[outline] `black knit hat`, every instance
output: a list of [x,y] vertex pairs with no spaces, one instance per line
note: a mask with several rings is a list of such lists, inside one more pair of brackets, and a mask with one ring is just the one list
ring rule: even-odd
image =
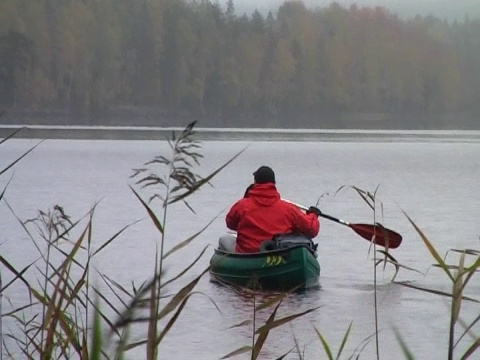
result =
[[275,176],[274,172],[270,167],[266,166],[262,166],[256,170],[253,174],[255,183],[259,184],[270,183],[275,183]]

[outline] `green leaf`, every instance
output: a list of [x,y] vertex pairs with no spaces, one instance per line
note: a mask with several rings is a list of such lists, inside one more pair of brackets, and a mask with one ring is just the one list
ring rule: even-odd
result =
[[209,271],[210,266],[199,275],[193,280],[185,286],[176,294],[172,298],[160,312],[158,315],[158,319],[161,319],[176,308],[183,300],[188,294],[197,284],[203,275]]
[[239,355],[250,352],[252,349],[252,347],[250,346],[244,346],[240,348],[235,350],[228,354],[220,358],[221,359],[228,359],[233,357]]
[[32,151],[44,141],[43,139],[42,141],[41,141],[27,151],[21,156],[11,163],[5,168],[2,170],[0,170],[0,176],[7,171],[22,159]]
[[140,196],[131,186],[129,186],[130,188],[137,198],[142,204],[147,211],[151,219],[156,227],[160,232],[162,234],[164,234],[164,229],[162,225],[151,208],[148,205]]
[[474,354],[480,347],[480,338],[477,338],[475,342],[468,348],[466,352],[462,355],[461,360],[466,360],[470,358],[470,356]]
[[18,129],[17,129],[12,133],[3,139],[0,140],[0,145],[7,141],[8,140],[13,137],[22,130],[25,129],[29,129],[26,127],[22,127]]
[[249,320],[245,320],[239,323],[233,325],[228,328],[229,329],[240,327],[247,326],[251,325],[253,322],[253,320],[247,319]]
[[293,315],[287,316],[281,319],[269,322],[264,325],[257,330],[256,333],[261,333],[265,331],[268,331],[284,324],[290,322],[295,319],[302,316],[314,311],[322,307],[323,306],[319,306],[312,308],[302,312]]
[[[404,282],[394,282],[397,284],[411,288],[423,291],[437,295],[445,296],[448,297],[452,297],[452,294],[442,291],[425,288],[411,284]],[[476,303],[480,303],[480,301],[470,297],[462,296],[462,300],[464,300],[471,301]]]
[[103,244],[95,251],[93,252],[91,256],[93,257],[101,251],[106,247],[120,235],[128,228],[135,224],[139,222],[139,220],[136,221],[125,226],[120,230],[116,233],[108,240]]
[[217,216],[213,218],[210,222],[199,231],[180,243],[175,246],[164,255],[163,258],[164,259],[179,250],[191,243],[192,241],[200,235],[217,219],[220,214],[217,215]]
[[442,269],[444,270],[447,275],[452,281],[453,283],[454,279],[452,275],[449,270],[448,266],[440,256],[429,240],[421,230],[406,213],[402,210],[404,214],[415,229],[420,236],[429,251],[434,258]]
[[397,340],[399,343],[403,352],[405,358],[409,360],[414,360],[415,358],[405,342],[401,336],[397,328],[394,328],[395,333]]
[[259,335],[256,341],[252,350],[252,354],[251,358],[252,360],[256,360],[268,336],[270,329],[268,326],[270,324],[274,321],[276,314],[277,311],[281,303],[282,302],[278,303],[273,312],[272,312],[265,325],[256,331],[255,333]]
[[351,322],[342,340],[341,347],[340,345],[339,351],[337,355],[337,359],[340,359],[341,354],[347,342],[348,337],[352,327],[352,322]]
[[102,337],[101,322],[99,312],[97,309],[98,307],[98,297],[95,301],[97,306],[95,307],[94,316],[93,331],[91,337],[91,346],[90,355],[89,359],[94,360],[101,360],[102,341]]
[[162,288],[166,286],[174,281],[178,279],[182,276],[198,262],[205,252],[209,246],[210,245],[206,245],[204,248],[192,263],[191,263],[182,271],[176,276],[173,278],[169,280],[162,283],[161,286]]
[[237,158],[241,154],[246,150],[246,147],[243,149],[234,156],[224,164],[218,168],[213,172],[205,178],[204,178],[196,183],[192,188],[185,192],[179,195],[174,197],[170,200],[169,199],[168,204],[172,204],[181,200],[182,200],[192,194],[204,185],[208,183],[213,178],[221,171]]
[[333,360],[333,355],[331,351],[330,347],[328,343],[324,337],[316,327],[314,326],[315,331],[317,335],[320,340],[325,351],[329,360]]

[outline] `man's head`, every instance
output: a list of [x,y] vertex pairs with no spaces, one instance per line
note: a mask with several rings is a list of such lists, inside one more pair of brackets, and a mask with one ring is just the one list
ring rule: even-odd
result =
[[261,166],[253,173],[254,177],[254,182],[258,184],[271,183],[275,183],[275,176],[274,172],[270,167],[266,166]]

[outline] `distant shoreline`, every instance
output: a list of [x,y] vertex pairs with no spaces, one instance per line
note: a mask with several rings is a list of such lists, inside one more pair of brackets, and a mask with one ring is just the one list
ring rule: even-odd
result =
[[[203,141],[323,141],[396,142],[467,142],[480,143],[480,130],[364,130],[304,129],[272,129],[254,128],[250,129],[230,128],[195,128],[196,138]],[[22,129],[13,137],[19,139],[65,139],[88,140],[158,140],[162,141],[171,138],[172,132],[180,132],[184,129],[180,127],[130,127],[88,126],[8,125],[0,125],[0,138],[5,138],[17,130]]]

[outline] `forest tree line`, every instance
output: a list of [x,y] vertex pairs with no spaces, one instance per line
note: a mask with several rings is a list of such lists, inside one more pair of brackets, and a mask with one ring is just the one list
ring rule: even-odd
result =
[[61,124],[156,125],[173,125],[184,116],[202,118],[202,126],[341,127],[339,114],[366,114],[372,117],[388,114],[397,120],[390,127],[412,127],[419,117],[429,119],[425,127],[455,127],[460,115],[473,119],[473,127],[478,126],[480,113],[480,18],[451,23],[431,16],[402,19],[383,8],[332,5],[319,9],[309,9],[300,1],[285,2],[276,12],[263,17],[258,11],[242,16],[236,15],[233,1],[229,1],[223,9],[219,4],[206,0],[188,1],[180,0],[0,0],[0,107],[10,113],[37,114],[35,122],[42,122],[40,114],[45,114],[45,122],[57,118]]

